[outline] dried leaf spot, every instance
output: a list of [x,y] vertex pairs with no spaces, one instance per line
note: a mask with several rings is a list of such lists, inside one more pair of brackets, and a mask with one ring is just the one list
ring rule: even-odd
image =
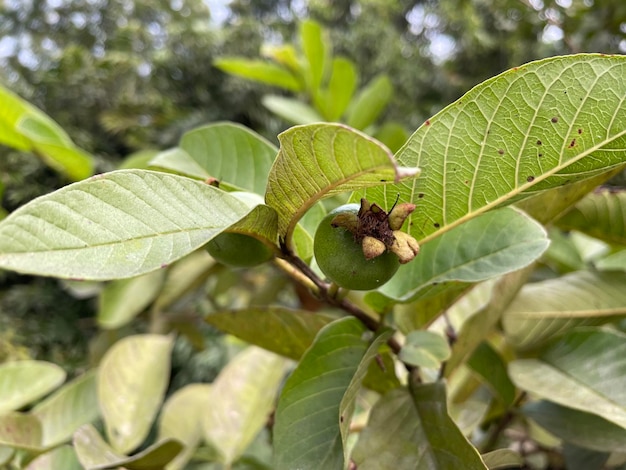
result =
[[539,157],[543,157],[543,153],[539,153],[538,156]]
[[582,128],[578,128],[578,129],[577,131],[579,135],[582,134],[583,131]]
[[555,116],[551,118],[551,122],[553,123],[557,123],[559,119],[557,116]]
[[503,155],[505,153],[504,149],[498,149],[498,154]]
[[537,140],[536,143],[538,146],[542,145],[542,141],[541,140]]
[[424,197],[424,193],[419,193],[418,196],[418,198],[423,198]]
[[441,227],[440,226],[440,224],[436,222],[435,224],[434,222],[434,227],[437,228]]
[[426,120],[425,123],[426,126],[430,126],[431,123],[430,120]]
[[576,139],[575,138],[573,139],[572,140],[569,145],[569,148],[571,148],[575,147],[576,143]]
[[528,176],[527,178],[527,182],[529,182],[529,183],[533,181],[534,181],[535,177],[533,176]]

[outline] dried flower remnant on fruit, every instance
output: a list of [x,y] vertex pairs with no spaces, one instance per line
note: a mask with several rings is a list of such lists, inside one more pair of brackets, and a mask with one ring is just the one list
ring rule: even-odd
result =
[[415,209],[415,204],[409,203],[396,204],[388,214],[381,207],[362,198],[358,214],[346,213],[338,214],[331,222],[332,227],[343,227],[353,234],[356,242],[361,244],[365,258],[369,260],[378,257],[388,250],[397,255],[400,263],[404,264],[412,260],[419,252],[418,242],[410,235],[400,230],[404,222]]

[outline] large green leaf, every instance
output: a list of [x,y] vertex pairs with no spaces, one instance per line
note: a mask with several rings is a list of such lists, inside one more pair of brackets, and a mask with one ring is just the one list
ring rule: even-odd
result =
[[596,415],[581,411],[561,406],[551,402],[542,400],[542,401],[529,403],[522,407],[522,412],[533,420],[553,435],[565,441],[587,448],[602,452],[617,452],[626,448],[626,429],[616,425]]
[[90,156],[75,146],[62,128],[45,114],[0,85],[0,143],[20,150],[32,151],[40,157],[52,168],[65,174],[73,180],[79,180],[90,176],[93,172],[93,162]]
[[400,193],[401,201],[412,201],[420,207],[408,218],[409,231],[417,240],[428,241],[490,209],[519,200],[541,191],[594,176],[626,161],[626,57],[582,54],[546,59],[515,68],[482,83],[423,124],[396,155],[400,165],[422,168],[422,177],[411,184],[400,184],[389,187],[368,189],[363,192],[366,197],[389,207]]
[[100,294],[97,320],[100,327],[104,329],[114,329],[125,325],[143,311],[156,297],[159,293],[164,279],[165,272],[160,270],[130,279],[115,280],[106,285]]
[[54,364],[42,361],[24,360],[22,361],[6,362],[0,365],[0,414],[19,409],[41,398],[63,383],[66,375],[62,368]]
[[315,315],[310,312],[293,310],[277,307],[268,307],[266,308],[250,308],[245,310],[231,311],[224,311],[208,315],[205,319],[208,323],[224,332],[235,336],[249,343],[293,359],[299,359],[312,342],[320,329],[332,320],[322,315]]
[[160,415],[159,426],[159,440],[170,438],[176,439],[186,446],[166,467],[167,470],[174,470],[183,469],[192,456],[203,435],[202,428],[203,413],[211,407],[210,398],[211,384],[190,384],[171,395],[164,405]]
[[204,436],[220,453],[222,462],[229,467],[241,455],[263,427],[274,408],[275,398],[286,370],[287,360],[255,346],[250,346],[230,361],[212,384],[207,408],[202,411]]
[[380,185],[419,175],[417,167],[410,170],[397,167],[389,150],[368,136],[346,126],[338,124],[314,124],[306,126],[296,126],[279,135],[281,148],[270,172],[266,197],[267,204],[278,212],[279,217],[278,222],[279,234],[289,242],[298,221],[309,208],[322,198],[372,185]]
[[[241,125],[233,123],[223,122],[200,127],[187,132],[182,137],[178,147],[196,163],[202,172],[193,176],[204,179],[209,175],[217,179],[225,187],[247,190],[261,195],[265,193],[269,170],[279,150],[272,144],[261,136]],[[160,166],[168,166],[159,163],[159,155],[151,162]]]
[[91,425],[87,424],[78,429],[74,436],[73,444],[77,455],[80,462],[86,470],[94,470],[117,469],[121,467],[128,470],[140,470],[161,469],[176,457],[183,447],[181,443],[173,439],[167,439],[159,441],[144,449],[139,453],[129,457],[116,452],[112,447],[107,444],[95,428]]
[[303,85],[294,74],[287,69],[277,64],[269,62],[238,57],[223,57],[213,62],[216,67],[228,73],[252,80],[276,86],[292,91],[301,91]]
[[52,395],[37,405],[31,412],[41,421],[42,431],[42,446],[51,447],[70,440],[74,432],[82,425],[92,422],[99,417],[99,407],[96,386],[96,371],[91,371],[75,379],[58,390]]
[[344,469],[346,448],[345,444],[355,396],[370,363],[378,351],[379,345],[389,337],[388,331],[378,336],[371,344],[364,338],[365,328],[357,319],[349,317],[332,322],[321,329],[315,340],[283,387],[276,412],[274,430],[275,468],[279,470],[286,469]]
[[466,364],[488,384],[496,396],[498,396],[506,406],[511,406],[515,398],[515,387],[511,381],[507,373],[507,366],[502,357],[488,342],[484,341],[475,349]]
[[0,267],[20,272],[69,278],[100,280],[131,277],[159,269],[198,248],[252,210],[237,198],[206,184],[186,178],[157,172],[138,170],[121,170],[90,178],[36,199],[17,210],[0,222]]
[[413,261],[402,266],[392,280],[379,289],[382,294],[394,300],[406,302],[429,293],[428,288],[435,285],[442,289],[441,284],[456,281],[467,283],[481,281],[520,269],[530,264],[540,256],[548,246],[549,241],[543,227],[523,213],[511,208],[504,208],[483,215],[447,232],[423,246],[420,253]]
[[486,469],[478,453],[465,438],[448,415],[446,407],[445,387],[442,382],[418,386],[413,398],[406,388],[398,388],[387,393],[373,406],[367,426],[363,430],[353,452],[352,458],[360,470],[394,469],[399,470],[427,470]]
[[624,287],[626,280],[626,272],[608,272],[578,271],[561,277],[525,285],[502,316],[502,323],[509,342],[518,348],[525,349],[534,347],[555,335],[564,332],[577,326],[602,324],[626,313],[626,294]]
[[144,441],[161,404],[169,381],[170,365],[170,355],[173,338],[159,335],[135,335],[123,339],[113,345],[103,358],[98,373],[98,396],[102,415],[104,419],[108,440],[116,451],[126,453],[134,449]]
[[557,225],[561,228],[579,230],[589,235],[611,243],[626,245],[626,191],[612,191],[608,189],[604,189],[589,194],[573,208],[557,221]]
[[553,342],[544,351],[539,359],[520,359],[509,363],[509,373],[513,381],[519,388],[563,406],[594,414],[626,429],[626,389],[623,385],[626,381],[626,335],[621,332],[591,328],[583,328],[567,333]]

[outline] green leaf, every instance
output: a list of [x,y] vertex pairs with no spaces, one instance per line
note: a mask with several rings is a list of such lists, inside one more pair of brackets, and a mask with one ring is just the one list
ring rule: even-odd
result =
[[36,199],[17,210],[0,222],[0,267],[25,273],[80,279],[102,280],[135,276],[159,269],[195,250],[248,213],[250,209],[235,197],[206,184],[186,178],[162,173],[140,170],[121,170],[90,178]]
[[330,318],[304,311],[300,311],[277,307],[268,307],[266,308],[251,308],[244,310],[224,311],[211,314],[205,317],[206,322],[224,332],[237,337],[247,342],[292,359],[299,359],[309,347],[320,329],[331,321]]
[[71,446],[66,445],[58,447],[41,455],[32,461],[24,470],[83,470],[77,458],[76,454]]
[[512,450],[508,449],[499,449],[482,455],[482,459],[489,470],[509,470],[512,468],[522,468],[524,465],[524,460],[519,454]]
[[107,284],[102,291],[99,298],[99,305],[97,319],[99,326],[104,329],[116,329],[129,323],[149,306],[159,293],[163,282],[165,272],[161,270],[133,278],[113,281]]
[[43,450],[42,441],[42,431],[41,424],[36,416],[22,413],[13,412],[0,415],[0,445],[35,452],[40,452]]
[[[360,470],[394,469],[399,470],[419,469],[446,470],[460,469],[469,470],[486,468],[477,452],[467,441],[447,414],[445,392],[445,388],[442,382],[418,386],[415,398],[404,388],[395,389],[382,396],[371,410],[368,423],[361,433],[353,452],[352,458]],[[390,433],[390,423],[394,424]]]
[[265,95],[262,99],[262,104],[270,111],[286,121],[298,125],[310,124],[324,121],[324,119],[314,108],[298,99],[274,95]]
[[327,89],[321,89],[316,101],[323,114],[326,121],[338,121],[346,110],[351,100],[357,85],[358,77],[354,63],[348,59],[341,57],[333,59],[332,65],[332,69]]
[[171,337],[145,334],[127,337],[117,342],[103,357],[98,374],[98,397],[108,439],[115,450],[125,454],[134,449],[143,442],[161,405],[169,381],[170,365],[170,354],[173,342]]
[[556,278],[525,285],[503,314],[502,323],[509,342],[519,349],[527,349],[535,347],[552,337],[578,326],[600,325],[620,315],[626,315],[626,294],[624,287],[626,280],[626,272],[605,272],[579,271]]
[[626,448],[626,429],[610,422],[596,415],[558,405],[551,402],[542,400],[524,405],[521,410],[527,416],[553,435],[567,442],[590,449],[602,452],[618,452]]
[[409,135],[407,131],[403,125],[395,122],[385,122],[381,127],[376,130],[374,137],[382,142],[394,153],[396,153],[408,139]]
[[319,88],[325,72],[327,56],[331,53],[326,49],[321,26],[317,22],[310,20],[305,20],[300,23],[300,35],[301,45],[308,64],[308,81],[309,89],[315,94]]
[[0,364],[0,414],[16,410],[36,401],[52,391],[64,382],[66,374],[62,368],[52,363],[32,360],[25,360],[21,361],[7,362]]
[[347,124],[354,128],[362,130],[374,123],[387,106],[393,95],[393,86],[388,76],[382,73],[376,77],[367,84],[357,95],[350,107],[347,118]]
[[150,163],[159,152],[158,150],[154,149],[144,149],[132,153],[125,156],[122,162],[117,169],[149,169]]
[[12,449],[14,448],[8,446],[0,445],[0,465],[4,465],[11,461],[15,453],[15,449]]
[[496,396],[500,398],[503,404],[508,407],[512,405],[515,399],[516,390],[507,373],[507,366],[501,355],[488,343],[483,341],[475,350],[467,361],[467,365],[476,373],[480,376],[482,380],[488,384]]
[[265,193],[269,171],[278,151],[276,147],[264,138],[246,127],[235,123],[221,122],[197,128],[185,133],[180,140],[179,147],[194,159],[203,170],[220,181],[220,185],[228,188],[245,190],[261,195]]
[[275,469],[343,469],[346,449],[345,444],[356,393],[371,361],[378,352],[379,345],[389,337],[389,331],[379,335],[371,345],[364,339],[365,327],[355,318],[349,317],[332,322],[320,330],[313,344],[307,351],[283,387],[276,412],[274,429]]
[[604,241],[617,244],[626,245],[626,191],[614,191],[605,188],[589,194],[555,223],[560,227],[567,230],[577,230]]
[[406,336],[406,340],[399,354],[399,358],[404,362],[417,367],[437,368],[450,356],[450,348],[445,338],[437,333],[429,331],[412,331]]
[[150,160],[148,166],[181,175],[203,180],[209,180],[210,175],[206,169],[202,168],[198,162],[182,148],[175,147],[170,149],[159,152]]
[[523,213],[513,208],[506,208],[493,211],[465,223],[422,246],[421,252],[412,262],[402,265],[393,279],[379,289],[386,297],[406,303],[428,293],[427,288],[431,286],[452,281],[468,282],[477,282],[518,270],[528,265],[538,258],[548,247],[549,241],[543,227]]
[[396,365],[395,360],[395,355],[389,352],[384,352],[380,351],[375,360],[370,363],[366,375],[363,379],[363,386],[369,389],[380,393],[381,395],[401,386],[400,380],[397,377],[395,369]]
[[274,408],[276,396],[286,370],[287,361],[279,356],[251,345],[230,361],[212,384],[208,406],[203,412],[203,426],[205,439],[220,451],[222,463],[229,466],[237,460],[263,427]]
[[74,436],[73,444],[80,463],[87,470],[96,470],[115,469],[122,467],[128,470],[146,470],[163,468],[179,454],[183,447],[181,443],[172,439],[167,439],[155,443],[136,454],[130,457],[118,453],[110,446],[104,440],[93,426],[89,424],[78,429]]
[[41,421],[42,431],[42,446],[47,447],[52,447],[70,440],[73,434],[80,426],[95,421],[99,416],[99,406],[96,388],[96,371],[91,371],[75,379],[58,390],[52,395],[35,406],[31,412]]
[[612,271],[617,270],[626,271],[626,249],[611,254],[604,257],[595,262],[595,266],[598,270],[605,271]]
[[0,85],[0,143],[19,150],[34,152],[44,160],[49,166],[75,180],[79,180],[90,176],[93,172],[93,164],[92,157],[76,147],[62,128],[44,113],[5,88]]
[[[467,314],[461,326],[457,328],[458,334],[452,349],[452,354],[445,367],[445,376],[449,377],[454,370],[465,361],[494,328],[500,321],[502,314],[516,296],[534,269],[534,264],[525,268],[503,276],[493,283],[491,287],[485,286],[487,290],[487,295],[480,295],[479,289],[475,289],[460,302],[454,306],[448,312],[449,317],[453,316],[455,312],[459,310],[465,314],[466,312],[472,315],[467,319]],[[464,303],[477,293],[479,305],[474,309],[468,309]]]
[[173,438],[184,444],[184,449],[166,466],[166,470],[174,470],[183,469],[192,456],[203,435],[202,428],[202,414],[211,407],[210,398],[211,384],[190,384],[173,393],[163,406],[160,417],[159,426],[158,440]]
[[223,57],[214,61],[213,64],[222,71],[247,79],[279,87],[291,91],[297,92],[303,89],[302,85],[295,75],[285,68],[279,65],[273,63],[260,60],[253,60],[245,58],[235,57]]
[[626,429],[626,388],[621,386],[626,380],[626,335],[620,332],[590,328],[584,328],[567,333],[552,343],[544,351],[539,359],[520,359],[509,363],[509,374],[514,383],[520,388],[540,397],[545,398],[560,405],[596,415]]
[[428,241],[490,209],[515,202],[544,190],[592,177],[623,163],[626,146],[626,107],[623,100],[626,95],[626,57],[583,54],[545,59],[515,68],[482,83],[423,124],[397,154],[398,163],[408,167],[421,167],[423,177],[413,184],[369,189],[362,193],[369,199],[389,207],[400,193],[400,201],[415,202],[419,207],[409,218],[410,234],[422,242]]
[[339,124],[313,124],[315,125],[293,127],[279,135],[281,148],[270,172],[266,197],[267,204],[278,212],[279,218],[278,222],[279,234],[289,242],[297,222],[307,210],[322,198],[368,186],[419,176],[418,168],[405,172],[404,168],[397,167],[388,149],[364,134]]
[[192,253],[173,264],[166,272],[166,277],[158,296],[154,302],[154,309],[158,311],[166,309],[185,294],[201,284],[206,278],[209,272],[210,268],[214,265],[214,261],[206,251],[202,249]]

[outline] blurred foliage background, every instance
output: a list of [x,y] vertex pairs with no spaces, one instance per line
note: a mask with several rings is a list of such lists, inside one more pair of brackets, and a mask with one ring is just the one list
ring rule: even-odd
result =
[[[396,93],[384,117],[400,122],[412,131],[429,117],[478,83],[506,69],[542,57],[580,52],[626,53],[626,3],[622,0],[361,0],[0,0],[0,82],[50,115],[68,132],[77,145],[96,155],[98,172],[114,169],[136,151],[174,147],[183,132],[204,123],[222,120],[241,122],[276,142],[276,134],[288,126],[261,106],[261,97],[272,89],[225,74],[211,65],[216,58],[228,55],[259,57],[263,45],[294,42],[300,18],[316,19],[328,32],[336,54],[345,55],[356,63],[362,84],[383,71],[391,77]],[[93,319],[95,301],[56,281],[0,272],[0,360],[29,357],[50,360],[76,372],[86,365],[98,342],[88,342],[98,331]],[[29,200],[69,183],[30,155],[0,147],[0,191],[3,209],[11,212]],[[227,358],[216,350],[195,354],[190,344],[178,344],[174,361],[180,382],[210,380]]]

